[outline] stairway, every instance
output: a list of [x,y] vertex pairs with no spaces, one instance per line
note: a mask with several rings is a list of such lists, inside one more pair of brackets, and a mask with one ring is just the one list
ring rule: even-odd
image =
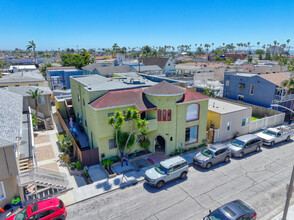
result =
[[57,194],[62,193],[70,189],[69,181],[67,179],[66,174],[57,171],[36,167],[34,168],[31,168],[20,173],[20,177],[21,185],[26,188],[28,193],[25,194],[26,200],[26,204],[28,204],[57,195]]
[[21,172],[31,169],[33,165],[33,162],[31,158],[25,158],[23,159],[19,159],[19,168],[20,172]]
[[44,120],[45,129],[48,130],[53,130],[54,128],[53,118],[51,117]]

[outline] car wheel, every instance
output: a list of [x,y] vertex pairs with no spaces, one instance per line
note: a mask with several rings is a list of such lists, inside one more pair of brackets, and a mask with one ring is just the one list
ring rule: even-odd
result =
[[286,140],[287,141],[291,140],[290,139],[290,136],[288,136]]
[[226,156],[224,161],[225,163],[229,162],[230,158],[229,156]]
[[185,179],[187,176],[187,172],[182,172],[180,176],[181,179]]
[[256,152],[260,151],[260,147],[259,145],[256,149]]
[[206,166],[207,169],[210,169],[212,166],[213,165],[209,162]]
[[244,152],[241,152],[240,155],[241,158],[244,157]]
[[157,188],[160,189],[164,186],[164,182],[163,181],[159,181],[156,185]]
[[271,146],[273,146],[275,143],[273,140],[270,145]]

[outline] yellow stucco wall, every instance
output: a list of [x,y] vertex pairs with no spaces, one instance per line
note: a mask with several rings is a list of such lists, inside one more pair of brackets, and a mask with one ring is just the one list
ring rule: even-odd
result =
[[219,129],[221,125],[221,115],[215,112],[211,111],[208,110],[207,121],[207,131],[210,127],[211,121],[214,121],[214,129]]

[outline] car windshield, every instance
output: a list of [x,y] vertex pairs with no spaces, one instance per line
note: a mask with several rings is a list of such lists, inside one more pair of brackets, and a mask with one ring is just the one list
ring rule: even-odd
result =
[[244,142],[237,139],[235,139],[230,143],[233,145],[237,147],[243,147],[245,143]]
[[276,135],[276,133],[272,131],[268,130],[264,130],[263,133],[268,135],[271,136],[275,137]]
[[17,214],[16,215],[14,218],[14,220],[24,220],[28,217],[27,212],[27,208],[26,208],[22,210]]
[[216,210],[209,215],[209,220],[229,220],[229,218],[228,218],[218,209]]
[[166,174],[167,173],[167,169],[164,167],[163,167],[160,163],[156,165],[155,168],[156,171],[161,174]]
[[213,153],[214,152],[208,149],[205,149],[201,151],[201,154],[207,157],[212,157]]

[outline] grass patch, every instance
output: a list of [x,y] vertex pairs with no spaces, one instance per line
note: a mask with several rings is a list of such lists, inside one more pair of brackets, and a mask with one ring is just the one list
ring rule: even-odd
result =
[[113,73],[113,78],[120,78],[121,76],[114,74]]
[[259,120],[261,118],[252,116],[251,119],[251,121]]

